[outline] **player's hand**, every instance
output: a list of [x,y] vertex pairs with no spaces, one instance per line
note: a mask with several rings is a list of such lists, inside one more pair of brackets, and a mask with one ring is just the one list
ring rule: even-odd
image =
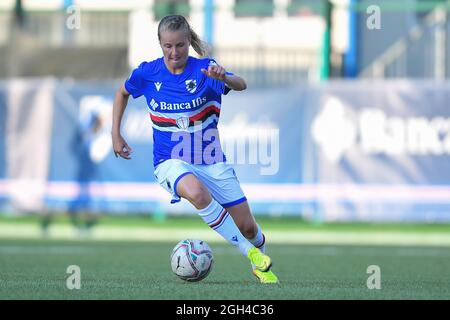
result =
[[202,68],[201,71],[204,74],[209,77],[222,81],[224,81],[226,76],[226,70],[222,66],[216,65],[211,65],[206,69]]
[[128,160],[131,159],[130,155],[133,151],[132,149],[126,142],[121,135],[113,135],[112,138],[114,155],[117,157],[119,156],[123,158]]

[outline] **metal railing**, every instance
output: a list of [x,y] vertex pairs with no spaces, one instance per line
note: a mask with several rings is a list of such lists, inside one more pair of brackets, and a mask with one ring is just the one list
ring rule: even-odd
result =
[[314,50],[271,48],[264,47],[254,48],[240,48],[234,47],[221,48],[219,47],[214,49],[214,55],[221,64],[227,67],[231,71],[244,77],[248,83],[254,86],[277,85],[285,85],[309,81],[314,81],[318,80],[320,65],[320,53]]
[[83,12],[81,13],[82,25],[80,29],[75,28],[71,29],[66,26],[68,15],[64,12],[31,12],[27,13],[26,23],[24,27],[24,32],[38,41],[42,46],[61,47],[66,46],[81,47],[85,46],[94,47],[104,47],[111,46],[113,47],[128,46],[128,12]]
[[[63,12],[56,12],[27,12],[26,22],[21,31],[13,22],[11,15],[0,15],[0,23],[8,27],[0,28],[0,47],[7,48],[9,60],[4,65],[19,64],[22,71],[18,74],[26,76],[26,64],[22,63],[28,59],[32,50],[34,58],[39,51],[39,57],[44,60],[55,54],[55,50],[60,50],[62,55],[66,54],[68,49],[72,48],[79,53],[67,57],[67,63],[63,63],[63,57],[53,64],[52,71],[57,76],[79,76],[68,69],[66,65],[86,65],[84,59],[89,59],[90,49],[111,50],[115,52],[119,49],[126,54],[129,34],[129,12],[82,12],[82,27],[77,30],[70,30],[65,26],[67,15]],[[290,48],[277,49],[264,46],[258,47],[215,47],[213,51],[216,59],[230,70],[244,77],[250,86],[286,85],[314,80],[319,76],[319,52],[312,50],[306,50]],[[130,72],[126,67],[121,71],[115,71],[125,76]],[[95,74],[107,76],[110,74],[97,69]],[[0,76],[8,76],[7,71],[0,69]],[[43,67],[52,61],[41,61]],[[58,71],[58,65],[65,66],[63,70]],[[36,76],[39,72],[35,70],[31,75]],[[17,70],[13,66],[7,70]],[[117,61],[110,62],[115,65]],[[46,49],[50,54],[45,54]],[[16,53],[11,54],[11,50]]]
[[[0,47],[10,52],[7,64],[21,64],[20,68],[9,67],[13,70],[20,69],[22,76],[26,76],[26,66],[23,62],[39,53],[39,57],[44,60],[52,55],[45,55],[45,49],[54,55],[57,50],[61,50],[61,55],[65,55],[69,49],[77,50],[77,55],[72,54],[68,63],[75,65],[79,63],[85,65],[82,60],[88,59],[91,49],[96,49],[126,52],[129,36],[129,12],[96,12],[82,11],[82,28],[71,30],[66,27],[67,13],[51,11],[49,12],[28,12],[24,25],[21,30],[13,23],[12,14],[5,12],[0,13],[0,34]],[[315,50],[307,50],[288,48],[273,48],[258,46],[260,47],[214,47],[214,57],[230,70],[245,77],[249,85],[255,86],[276,85],[284,85],[315,80],[318,76],[320,54]],[[72,76],[67,67],[59,73],[57,65],[65,66],[62,56],[52,70],[56,76]],[[95,70],[98,75],[108,76],[111,72],[102,72],[99,65]],[[123,71],[115,70],[124,76],[128,75],[129,71],[126,67]],[[8,76],[5,70],[0,70],[0,77]],[[41,61],[42,67],[51,61]],[[39,75],[39,71],[34,70],[33,76]]]
[[447,62],[450,58],[450,50],[446,39],[450,27],[447,12],[444,7],[437,7],[424,17],[421,24],[411,29],[407,36],[398,40],[387,49],[373,62],[360,73],[360,77],[367,78],[400,78],[413,77],[443,79],[449,76],[449,67]]

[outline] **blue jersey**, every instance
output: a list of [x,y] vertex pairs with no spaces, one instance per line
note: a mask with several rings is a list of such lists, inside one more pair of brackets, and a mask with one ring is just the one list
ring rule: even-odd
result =
[[184,71],[180,74],[173,74],[167,68],[162,57],[150,62],[144,62],[137,67],[125,83],[125,88],[135,99],[142,95],[146,98],[153,129],[154,151],[154,167],[168,159],[180,159],[193,164],[211,164],[226,161],[222,150],[217,129],[221,106],[221,94],[227,94],[230,89],[221,81],[208,77],[201,72],[201,68],[208,69],[208,65],[216,65],[215,61],[209,58],[199,59],[189,56]]

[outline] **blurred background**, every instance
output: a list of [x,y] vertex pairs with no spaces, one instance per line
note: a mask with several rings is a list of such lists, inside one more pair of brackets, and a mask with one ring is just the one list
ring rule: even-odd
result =
[[[233,164],[254,213],[258,217],[318,224],[335,222],[390,223],[450,223],[450,60],[449,17],[450,1],[444,0],[329,0],[128,0],[1,0],[0,5],[0,208],[2,225],[14,218],[38,219],[45,234],[51,221],[63,216],[90,229],[100,217],[123,219],[145,217],[161,223],[173,217],[196,217],[196,212],[186,200],[171,206],[169,195],[155,182],[152,163],[152,130],[145,99],[130,100],[123,122],[122,133],[135,151],[130,162],[113,157],[110,137],[112,104],[115,92],[136,66],[162,56],[157,37],[157,24],[167,14],[182,14],[211,49],[210,55],[228,70],[245,78],[249,86],[245,92],[232,92],[224,97],[220,123],[221,137],[229,162]],[[0,228],[4,235],[17,229]]]

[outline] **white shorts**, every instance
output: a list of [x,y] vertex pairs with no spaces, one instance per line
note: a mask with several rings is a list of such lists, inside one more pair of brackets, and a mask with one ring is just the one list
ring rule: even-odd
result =
[[223,162],[210,165],[202,165],[190,164],[184,161],[177,159],[170,159],[163,162],[156,167],[154,174],[159,184],[170,193],[172,194],[172,198],[171,203],[175,203],[181,200],[180,196],[176,193],[176,187],[179,180],[187,174],[194,174],[205,186],[209,191],[214,199],[224,208],[234,206],[247,200],[241,188],[233,168],[228,164]]

